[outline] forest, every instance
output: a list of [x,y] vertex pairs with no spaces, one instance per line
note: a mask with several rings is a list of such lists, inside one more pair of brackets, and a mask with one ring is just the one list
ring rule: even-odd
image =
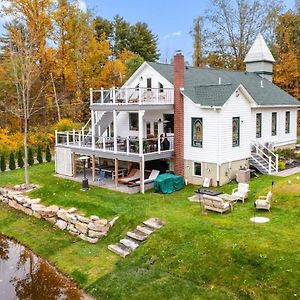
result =
[[[45,151],[54,145],[54,129],[65,130],[82,127],[89,118],[89,88],[105,88],[121,86],[144,61],[159,61],[158,36],[143,22],[131,24],[118,14],[111,20],[95,15],[93,11],[84,12],[80,9],[77,1],[65,0],[45,0],[41,1],[25,0],[7,0],[0,8],[0,14],[8,20],[4,26],[4,33],[0,38],[0,155],[3,161],[18,150],[18,158],[25,154],[28,161],[28,154],[23,146],[28,144],[31,152]],[[300,7],[296,4],[293,10],[286,10],[282,2],[277,0],[266,1],[248,0],[211,0],[207,12],[191,21],[191,34],[194,42],[191,63],[195,66],[241,70],[245,68],[243,60],[257,34],[261,32],[265,37],[276,60],[274,68],[274,82],[296,98],[300,99],[299,81],[300,77]]]

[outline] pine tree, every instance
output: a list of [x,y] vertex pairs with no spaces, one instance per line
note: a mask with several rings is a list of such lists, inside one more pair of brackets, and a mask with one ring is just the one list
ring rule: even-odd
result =
[[28,163],[31,167],[34,163],[33,151],[32,148],[29,148],[28,153]]
[[0,168],[3,173],[6,169],[6,160],[4,155],[1,156],[0,164]]
[[37,154],[37,159],[39,163],[39,164],[43,163],[42,149],[40,145],[38,145]]
[[46,152],[46,157],[45,157],[47,162],[51,162],[51,154],[49,145],[47,145]]
[[22,151],[20,149],[17,153],[17,164],[19,168],[23,168],[24,167],[24,163]]
[[9,158],[9,169],[11,170],[15,170],[16,168],[16,164],[15,159],[14,152],[11,152]]

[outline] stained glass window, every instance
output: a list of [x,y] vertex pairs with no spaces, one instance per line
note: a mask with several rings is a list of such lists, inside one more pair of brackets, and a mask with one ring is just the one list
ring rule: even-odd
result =
[[277,114],[278,113],[274,112],[272,114],[272,129],[271,127],[272,131],[272,136],[276,136],[277,134]]
[[203,119],[201,118],[192,118],[192,146],[195,147],[203,147]]
[[238,117],[233,117],[232,122],[232,146],[235,147],[239,146],[240,144],[240,118]]
[[262,115],[261,113],[257,113],[256,116],[256,138],[261,138],[262,136]]
[[285,117],[285,133],[288,134],[290,133],[290,113],[291,112],[287,111]]

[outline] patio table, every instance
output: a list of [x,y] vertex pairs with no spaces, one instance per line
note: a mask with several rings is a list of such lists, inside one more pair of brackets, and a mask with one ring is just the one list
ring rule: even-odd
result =
[[219,197],[226,201],[230,203],[236,203],[239,199],[239,197],[235,195],[227,194],[223,194],[219,195]]
[[[115,174],[115,168],[113,165],[112,167],[108,167],[102,168],[101,169],[104,173],[109,175],[113,178],[111,179],[114,180]],[[118,172],[118,176],[122,176],[122,178],[124,177],[127,170],[128,169],[123,168],[119,168]]]

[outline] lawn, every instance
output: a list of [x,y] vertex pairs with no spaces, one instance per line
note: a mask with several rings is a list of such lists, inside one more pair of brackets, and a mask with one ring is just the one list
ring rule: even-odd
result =
[[[40,197],[45,204],[56,204],[67,207],[76,207],[88,215],[95,214],[102,217],[112,217],[116,215],[120,217],[106,238],[92,245],[55,228],[46,222],[28,216],[0,204],[0,232],[15,238],[41,256],[45,257],[59,269],[73,278],[78,285],[97,298],[103,299],[297,299],[300,295],[300,223],[300,181],[294,176],[283,178],[268,176],[262,176],[251,181],[249,198],[245,204],[239,203],[235,206],[233,212],[221,215],[213,212],[203,213],[197,203],[191,203],[186,199],[193,194],[196,186],[188,186],[183,190],[172,195],[162,195],[149,192],[145,194],[128,195],[93,187],[89,192],[80,192],[80,184],[72,181],[60,179],[53,176],[54,164],[49,164],[31,166],[30,173],[32,182],[40,184],[41,188],[31,193],[31,197]],[[118,241],[130,230],[147,218],[155,216],[166,221],[166,225],[155,233],[140,247],[124,260],[106,249],[107,245]],[[273,180],[275,182],[272,212],[257,212],[256,215],[267,216],[272,220],[268,223],[255,225],[248,220],[253,214],[253,202],[256,196],[267,193]],[[0,173],[0,186],[22,183],[22,171],[18,170],[12,172]],[[237,185],[231,184],[220,188],[228,192]]]

